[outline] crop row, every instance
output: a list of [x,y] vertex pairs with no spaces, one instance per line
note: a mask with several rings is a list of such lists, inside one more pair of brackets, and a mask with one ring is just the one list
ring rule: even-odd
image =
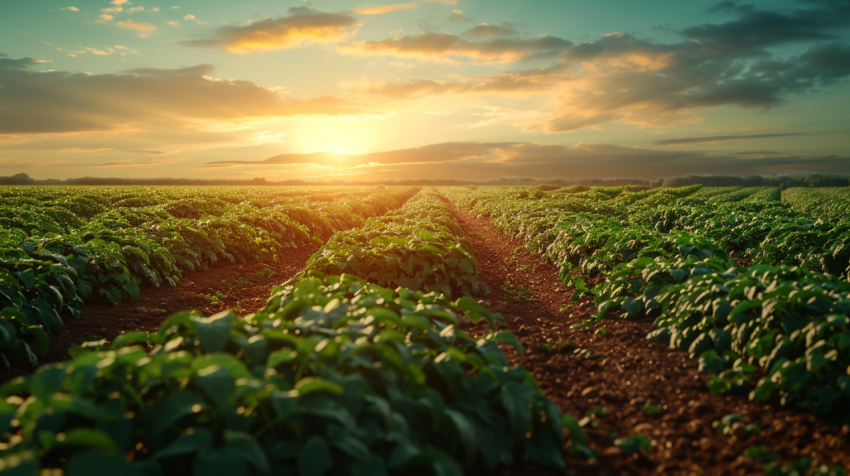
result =
[[192,192],[138,187],[57,189],[48,187],[5,188],[0,197],[0,308],[11,310],[0,316],[0,365],[8,366],[11,360],[38,360],[24,340],[37,339],[42,353],[46,351],[47,336],[63,325],[61,315],[76,317],[82,313],[84,301],[101,295],[113,303],[138,296],[140,285],[178,284],[182,271],[204,269],[218,261],[243,262],[248,260],[277,261],[283,248],[319,243],[333,232],[362,225],[366,219],[399,207],[416,190],[411,188],[363,189],[363,196],[340,200],[340,195],[320,189],[301,188],[302,198],[285,194],[280,199],[273,199],[274,188],[241,189],[242,196],[255,196],[255,202],[236,202],[239,198],[231,189],[205,190],[203,200],[188,194]]
[[[846,222],[828,225],[814,221],[775,199],[777,192],[767,189],[694,196],[700,191],[694,188],[618,194],[616,198],[598,201],[575,198],[582,193],[520,198],[511,190],[454,190],[446,192],[461,205],[489,217],[504,230],[522,236],[545,257],[560,266],[565,283],[575,286],[578,295],[592,292],[599,307],[598,317],[615,314],[624,317],[647,316],[656,318],[651,336],[703,359],[703,368],[717,373],[709,383],[715,392],[752,390],[751,399],[773,399],[807,408],[819,414],[836,414],[850,423],[850,333],[847,328],[850,306],[850,284],[827,271],[837,268],[845,278],[848,263]],[[588,281],[598,276],[606,280],[589,290]],[[756,383],[754,375],[765,375]]]
[[309,260],[305,273],[316,271],[331,274],[348,273],[361,277],[379,285],[392,288],[400,286],[408,288],[439,292],[449,296],[458,292],[468,295],[478,295],[488,292],[486,286],[477,278],[477,264],[471,252],[471,244],[464,238],[462,230],[442,200],[440,194],[432,188],[425,188],[403,206],[382,216],[369,219],[364,226],[335,234]]
[[[362,230],[339,232],[313,258],[310,268],[294,282],[275,288],[262,311],[240,318],[228,312],[205,318],[194,312],[174,315],[155,333],[136,332],[121,336],[111,344],[95,341],[73,351],[74,360],[42,367],[33,375],[17,379],[0,388],[0,430],[6,450],[0,468],[15,474],[30,474],[46,469],[63,469],[68,474],[116,474],[299,474],[303,476],[412,474],[495,474],[500,467],[531,459],[545,466],[563,467],[564,425],[570,429],[572,452],[592,455],[574,418],[563,416],[522,367],[510,366],[497,344],[501,342],[523,350],[513,335],[495,329],[500,318],[466,295],[455,300],[440,291],[471,292],[477,284],[476,268],[461,230],[434,190],[426,189],[387,217],[369,219]],[[473,339],[458,326],[464,320],[489,322],[490,333]],[[396,274],[375,273],[382,261],[402,270]],[[391,290],[374,283],[380,280],[393,287],[404,281],[412,284]],[[409,281],[425,269],[434,269],[427,279]],[[362,254],[353,256],[347,246],[363,246]]]
[[12,474],[33,474],[45,468],[66,468],[68,474],[248,474],[353,475],[494,473],[498,467],[531,458],[548,466],[562,466],[563,422],[557,407],[545,397],[532,377],[522,367],[509,367],[496,342],[503,340],[518,346],[510,334],[495,332],[474,340],[457,327],[462,318],[497,319],[469,297],[453,301],[441,295],[403,289],[392,291],[348,275],[305,278],[291,286],[276,289],[262,312],[242,318],[227,312],[206,319],[195,313],[175,314],[155,333],[128,333],[103,350],[77,349],[74,360],[42,367],[34,375],[14,381],[0,388],[0,432],[6,435],[3,465]]
[[791,188],[782,192],[782,200],[788,203],[794,208],[817,218],[833,221],[837,221],[846,218],[850,218],[850,188],[842,187],[840,188],[816,188],[812,189],[802,188]]

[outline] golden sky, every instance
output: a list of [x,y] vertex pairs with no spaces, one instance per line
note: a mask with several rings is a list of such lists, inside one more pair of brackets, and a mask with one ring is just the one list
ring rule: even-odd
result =
[[347,1],[205,1],[51,0],[0,4],[0,176],[23,172],[37,178],[136,177],[396,180],[410,178],[492,179],[502,177],[562,178],[607,177],[655,177],[694,173],[850,172],[850,87],[849,0],[739,2],[494,0],[421,0],[392,4],[369,4]]

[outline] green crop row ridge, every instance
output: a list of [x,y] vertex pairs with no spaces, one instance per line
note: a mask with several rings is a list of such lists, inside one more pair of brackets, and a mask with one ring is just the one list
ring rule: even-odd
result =
[[[409,187],[348,189],[296,187],[206,187],[202,188],[146,187],[8,187],[0,190],[0,309],[14,309],[0,314],[0,367],[9,367],[14,360],[35,363],[47,350],[48,337],[63,325],[63,320],[81,315],[85,301],[101,298],[116,304],[122,300],[138,298],[142,286],[178,285],[183,271],[204,270],[218,262],[278,261],[286,248],[320,244],[335,232],[362,225],[368,219],[401,206],[417,190]],[[38,351],[29,345],[38,342]]]
[[[350,275],[336,276],[313,272],[294,284],[274,289],[263,311],[241,318],[227,312],[206,318],[195,312],[171,316],[155,334],[139,332],[123,335],[111,344],[91,343],[74,351],[74,360],[42,367],[35,373],[0,387],[0,429],[5,436],[1,471],[11,475],[28,475],[56,467],[70,476],[89,475],[247,474],[336,475],[435,475],[494,474],[499,467],[530,459],[551,467],[562,467],[563,423],[572,424],[573,450],[586,443],[573,419],[563,417],[524,368],[510,366],[496,344],[501,341],[521,349],[512,334],[496,331],[492,324],[501,318],[466,296],[453,301],[439,293],[383,288]],[[475,340],[457,326],[464,319],[490,321],[492,332]]]

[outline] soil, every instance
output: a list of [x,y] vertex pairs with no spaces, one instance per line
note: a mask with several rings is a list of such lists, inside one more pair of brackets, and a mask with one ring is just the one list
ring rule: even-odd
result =
[[[835,424],[803,411],[748,401],[747,395],[714,395],[706,389],[707,374],[698,372],[698,362],[685,353],[646,339],[652,320],[606,319],[594,327],[605,329],[605,336],[590,331],[570,329],[597,311],[589,297],[574,303],[570,301],[573,290],[564,288],[556,267],[522,248],[523,242],[502,232],[485,218],[479,218],[448,203],[472,244],[479,269],[479,277],[492,290],[484,299],[506,319],[502,328],[516,334],[527,354],[520,356],[506,348],[509,359],[524,366],[538,381],[541,388],[563,411],[579,419],[592,448],[598,452],[600,461],[591,466],[577,459],[566,457],[567,474],[609,474],[743,475],[760,474],[760,466],[742,456],[746,448],[759,444],[778,455],[782,466],[804,456],[812,457],[814,469],[823,464],[850,467],[850,427]],[[615,440],[640,433],[652,441],[651,454],[627,456],[615,445]],[[711,424],[729,414],[740,414],[745,421],[726,435]],[[526,465],[504,470],[505,475],[562,473]],[[661,415],[651,416],[643,410],[648,403],[662,409]],[[746,431],[744,425],[755,424],[761,431]]]
[[[142,287],[138,301],[122,301],[118,306],[103,300],[87,303],[85,311],[77,320],[64,315],[65,324],[56,335],[50,335],[48,351],[38,365],[69,359],[68,349],[89,340],[106,339],[110,341],[120,334],[137,331],[154,332],[169,316],[182,311],[197,310],[208,316],[229,308],[241,316],[260,310],[268,298],[272,288],[285,282],[304,269],[307,260],[317,249],[316,245],[285,250],[282,259],[276,263],[253,262],[220,266],[204,271],[183,273],[181,284],[175,287],[163,286],[159,288]],[[16,364],[12,369],[0,371],[0,383],[33,371],[28,365]],[[218,292],[225,297],[212,299]]]

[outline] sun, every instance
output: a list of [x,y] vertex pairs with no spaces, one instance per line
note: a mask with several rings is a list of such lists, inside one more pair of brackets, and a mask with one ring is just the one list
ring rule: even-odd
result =
[[295,146],[301,153],[326,152],[352,155],[371,152],[375,142],[375,135],[371,127],[361,122],[345,121],[318,121],[299,131],[294,132],[291,137]]

